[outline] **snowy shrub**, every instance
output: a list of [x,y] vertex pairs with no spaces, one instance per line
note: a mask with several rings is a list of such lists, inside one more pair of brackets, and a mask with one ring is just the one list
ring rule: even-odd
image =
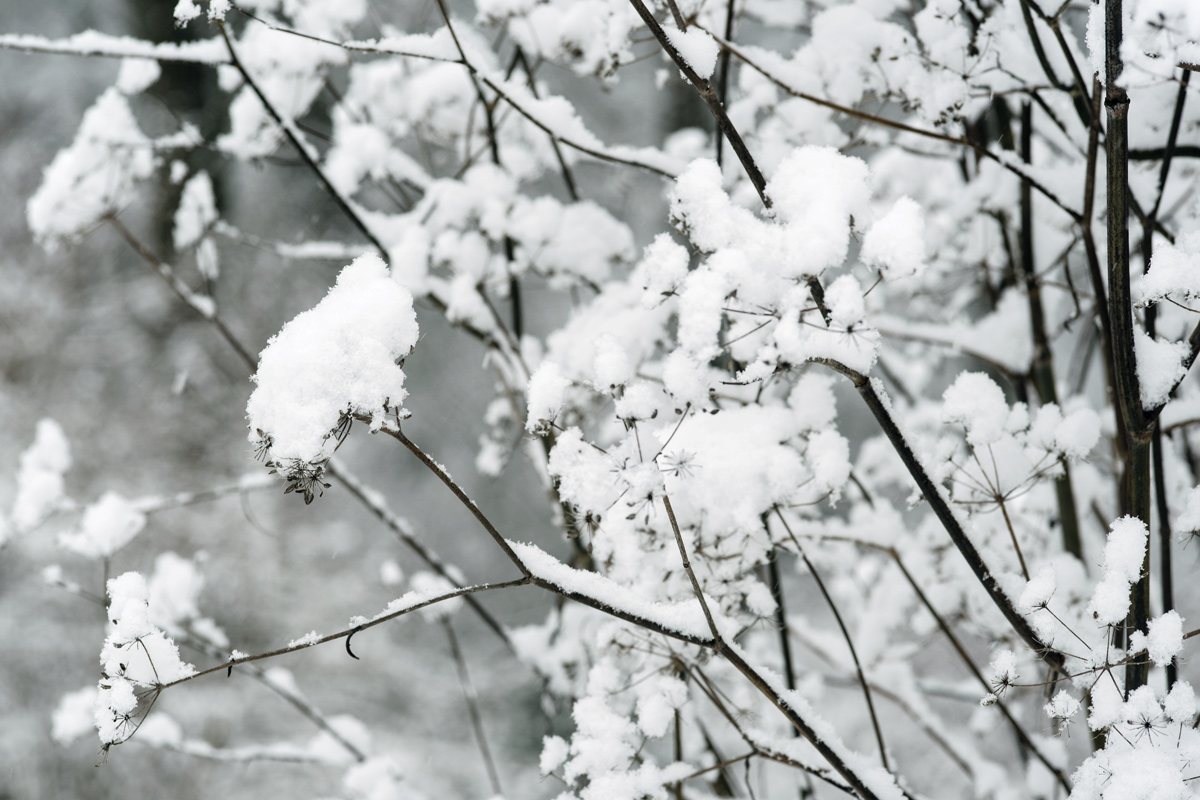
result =
[[[1188,79],[1200,62],[1200,5],[1182,0],[1064,1],[702,0],[491,0],[381,16],[368,2],[179,0],[173,19],[196,40],[163,44],[90,33],[63,40],[0,34],[4,48],[126,59],[117,86],[101,94],[26,206],[37,242],[56,249],[109,226],[247,369],[247,432],[262,473],[173,496],[70,498],[70,420],[43,420],[23,456],[0,542],[15,547],[57,524],[62,549],[114,572],[103,587],[54,565],[45,581],[109,608],[97,687],[63,687],[52,736],[69,743],[93,720],[110,763],[132,742],[200,758],[316,764],[342,798],[437,796],[447,790],[412,738],[396,745],[404,714],[381,726],[323,714],[279,664],[312,647],[371,661],[353,637],[413,612],[448,638],[480,768],[471,796],[581,798],[787,797],[1176,798],[1195,794],[1200,747],[1187,659],[1195,581],[1172,582],[1172,557],[1200,526],[1195,434],[1200,394],[1189,374],[1200,347],[1200,196],[1200,109]],[[347,498],[344,526],[363,526],[354,501],[410,549],[405,559],[368,563],[394,601],[347,609],[334,586],[317,593],[328,616],[285,633],[261,605],[248,611],[279,643],[243,652],[237,621],[205,608],[203,554],[174,554],[142,531],[157,510],[270,487],[301,496],[314,514],[335,495]],[[479,437],[474,465],[489,477],[532,465],[521,502],[544,526],[509,530],[471,492],[464,456],[420,434],[450,400],[431,396],[404,361],[448,352],[450,336],[473,341],[492,389],[482,420],[445,420]],[[205,740],[203,714],[169,716],[151,706],[238,670],[253,675],[319,726],[316,738],[230,747]],[[334,212],[335,240],[306,239],[307,219],[285,220],[286,243],[249,226],[228,194],[235,174],[285,158]],[[263,293],[221,291],[232,270],[254,275],[243,243],[285,260],[336,262],[340,271],[319,303],[272,323],[268,342],[238,336]],[[188,123],[157,137],[143,131],[137,99],[159,80],[158,61],[215,69],[226,127],[206,138]],[[393,454],[436,479],[441,496],[398,496],[399,504],[453,503],[469,522],[421,532],[390,510],[383,491],[397,485]],[[527,692],[480,696],[463,654],[485,635],[505,654],[487,668],[520,676]],[[168,237],[139,231],[137,208],[153,184],[176,187]],[[497,727],[544,727],[540,755],[497,745]],[[518,588],[535,617],[510,617],[491,601]],[[488,555],[464,570],[439,555],[461,543]],[[157,556],[149,578],[128,567],[130,550]],[[631,127],[652,119],[652,145]]]

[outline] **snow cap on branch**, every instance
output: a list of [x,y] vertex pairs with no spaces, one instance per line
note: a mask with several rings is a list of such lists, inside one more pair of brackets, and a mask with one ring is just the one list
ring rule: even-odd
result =
[[316,307],[297,316],[272,338],[262,353],[247,411],[251,441],[267,446],[274,461],[294,459],[314,464],[328,457],[327,442],[347,415],[369,417],[377,429],[390,411],[399,412],[407,395],[404,372],[398,365],[417,343],[418,329],[410,292],[390,277],[387,266],[376,256],[366,254],[342,270],[335,285]]

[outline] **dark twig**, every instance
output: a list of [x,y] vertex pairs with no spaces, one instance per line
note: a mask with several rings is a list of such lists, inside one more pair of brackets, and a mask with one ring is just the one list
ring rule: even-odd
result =
[[469,673],[466,662],[450,619],[445,617],[442,622],[457,669],[468,712],[482,758],[484,762],[493,794],[498,797],[503,795],[499,774],[488,744],[478,703],[478,698]]
[[805,564],[817,585],[819,590],[832,612],[849,650],[863,692],[879,750],[882,765],[885,770],[890,770],[884,740],[873,700],[870,686],[853,643],[853,640],[837,606],[812,562],[807,556],[780,510],[776,508],[775,513],[797,550],[798,554]]
[[228,50],[232,64],[291,143],[299,155],[342,212],[373,246],[385,261],[390,261],[388,251],[355,208],[351,204],[332,184],[317,161],[315,156],[303,139],[293,120],[285,120],[273,103],[269,100],[240,60],[224,23],[218,20],[216,24]]

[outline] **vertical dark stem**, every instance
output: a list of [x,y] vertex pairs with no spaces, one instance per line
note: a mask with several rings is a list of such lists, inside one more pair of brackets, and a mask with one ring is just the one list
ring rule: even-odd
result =
[[[1160,564],[1159,578],[1162,609],[1164,613],[1174,608],[1173,589],[1170,516],[1163,462],[1163,437],[1161,427],[1156,425],[1153,432],[1151,457],[1153,462],[1154,496],[1159,528]],[[1176,145],[1191,74],[1189,70],[1183,70],[1164,156],[1160,169],[1155,202],[1144,225],[1142,247],[1143,269],[1148,270],[1152,262],[1155,229]],[[1145,311],[1146,333],[1152,337],[1156,334],[1157,306],[1151,305]],[[1166,668],[1168,689],[1176,683],[1177,669],[1173,660]]]
[[[718,98],[722,105],[727,105],[728,95],[728,83],[730,68],[731,52],[726,48],[722,48],[718,61],[717,70],[717,92]],[[724,41],[732,41],[735,15],[735,0],[727,0],[724,36]],[[723,166],[723,157],[724,139],[718,127],[716,134],[716,159],[718,166]]]
[[[1163,463],[1163,436],[1161,428],[1156,426],[1152,440],[1152,456],[1154,479],[1154,490],[1159,529],[1160,563],[1159,577],[1162,613],[1174,609],[1173,594],[1170,511],[1168,501]],[[1173,660],[1166,668],[1168,689],[1174,686],[1177,676],[1176,664]]]
[[778,550],[776,556],[768,562],[768,582],[771,593],[776,606],[775,620],[780,632],[780,644],[784,668],[784,674],[785,682],[789,690],[795,690],[796,686],[794,664],[788,631],[780,571],[778,565]]
[[[1141,401],[1134,348],[1135,334],[1130,285],[1128,222],[1128,128],[1129,98],[1120,81],[1123,65],[1120,48],[1123,32],[1123,0],[1105,0],[1106,39],[1106,170],[1109,303],[1113,337],[1114,387],[1119,415],[1124,424],[1127,450],[1121,483],[1121,511],[1149,523],[1151,434],[1147,427]],[[1142,576],[1133,588],[1126,632],[1145,629],[1149,615],[1149,567],[1150,549],[1147,545]],[[1148,664],[1139,658],[1126,666],[1126,693],[1131,692],[1148,682]]]
[[[1034,226],[1032,187],[1029,179],[1022,179],[1020,185],[1020,268],[1027,295],[1033,339],[1032,377],[1040,402],[1058,404],[1052,351],[1046,329],[1045,315],[1040,293],[1040,285],[1037,279],[1033,232]],[[1082,560],[1082,552],[1077,511],[1073,491],[1069,465],[1063,460],[1063,473],[1054,481],[1064,550]],[[1026,165],[1032,165],[1032,105],[1025,101],[1021,109],[1020,157]]]
[[[683,762],[683,752],[681,728],[681,714],[677,708],[674,712],[673,738],[674,754],[676,762]],[[681,782],[676,782],[671,789],[675,800],[684,800],[683,786]]]
[[890,771],[884,740],[873,700],[871,689],[863,669],[851,636],[836,603],[828,591],[814,564],[810,561],[780,510],[776,508],[775,513],[796,548],[797,552],[812,576],[821,594],[831,611],[847,645],[859,679],[879,749],[883,768]]

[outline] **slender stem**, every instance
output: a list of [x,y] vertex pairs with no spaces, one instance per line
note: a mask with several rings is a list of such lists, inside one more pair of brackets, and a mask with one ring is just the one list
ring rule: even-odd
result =
[[[557,138],[551,135],[549,139],[563,178],[569,197],[576,202],[581,198],[572,172],[563,154]],[[533,70],[528,61],[523,49],[519,45],[516,49],[515,57],[526,75],[529,90],[535,99],[540,99]]]
[[[1165,613],[1174,609],[1172,565],[1172,532],[1164,466],[1163,441],[1164,437],[1161,428],[1156,425],[1152,440],[1152,456],[1154,479],[1154,491],[1158,525],[1160,554],[1160,568],[1159,572],[1161,611]],[[1174,658],[1166,667],[1167,685],[1169,689],[1174,686],[1177,678],[1177,669]]]
[[[919,584],[905,566],[898,552],[890,548],[884,548],[885,552],[889,553],[923,605],[933,617],[940,629],[950,642],[967,668],[980,684],[985,692],[991,692],[991,686],[975,664],[966,648],[931,602]],[[1047,757],[1023,729],[1002,700],[998,700],[996,705],[1009,723],[1014,733],[1020,741],[1056,778],[1059,784],[1069,793],[1071,789],[1071,785],[1065,774]]]
[[162,261],[142,242],[133,235],[116,216],[110,216],[107,221],[141,258],[154,268],[176,295],[190,307],[210,322],[226,342],[252,370],[257,366],[257,360],[233,334],[215,312],[215,306],[205,306],[201,301],[201,296],[189,289],[178,276],[170,265]]
[[454,661],[456,665],[468,712],[480,752],[486,768],[492,791],[495,796],[503,796],[499,774],[488,744],[479,708],[477,695],[469,674],[466,662],[450,619],[447,617],[442,620]]
[[450,476],[443,467],[431,458],[418,446],[405,436],[399,427],[385,424],[381,430],[402,444],[440,480],[475,518],[502,551],[527,579],[534,577],[505,539],[487,517]]
[[390,260],[387,249],[376,236],[359,213],[351,204],[332,184],[296,128],[294,121],[285,119],[265,94],[239,58],[223,21],[217,20],[216,24],[229,52],[231,62],[248,86],[258,98],[268,113],[284,133],[300,156],[338,207],[379,253],[385,262]]
[[1008,513],[1006,505],[1002,496],[997,495],[995,499],[1000,509],[1012,542],[1021,570],[1022,574],[1026,581],[1030,581],[1030,575],[1013,525]]
[[[731,52],[723,47],[718,57],[717,70],[717,94],[719,100],[724,107],[728,102],[728,86],[730,71]],[[726,0],[724,38],[728,40],[732,40],[734,28],[735,14],[735,0]],[[724,146],[724,139],[718,130],[715,137],[716,155],[717,166],[723,166]]]
[[[453,574],[451,566],[418,538],[407,521],[393,513],[378,493],[366,487],[353,472],[337,461],[330,461],[325,470],[337,480],[375,516],[394,533],[399,540],[408,547],[434,572],[457,587],[461,583]],[[508,631],[477,598],[469,594],[462,598],[488,627],[500,637],[510,651],[515,653],[515,647]]]
[[700,95],[715,119],[719,130],[725,136],[764,205],[769,208],[772,204],[766,192],[766,181],[759,167],[726,112],[721,99],[707,78],[701,78],[671,42],[665,31],[642,0],[630,0],[633,7],[664,50]]
[[807,556],[780,510],[776,507],[775,514],[784,527],[817,585],[819,590],[833,614],[851,655],[865,699],[879,750],[882,765],[885,770],[890,770],[884,741],[874,703],[870,686],[863,669],[851,636],[837,605],[829,593],[815,566]]
[[522,586],[532,583],[530,578],[524,577],[519,579],[498,583],[484,584],[456,589],[439,595],[331,634],[310,641],[265,652],[231,659],[227,662],[219,665],[161,685],[156,688],[164,689],[211,674],[230,670],[238,665],[272,658],[306,649],[340,639],[348,639],[357,633],[419,610],[447,600],[475,593]]
[[775,623],[779,631],[780,647],[783,664],[785,682],[789,690],[795,690],[796,686],[794,662],[791,646],[786,615],[785,599],[778,562],[779,551],[777,549],[774,556],[768,563],[768,577],[769,587],[776,607],[775,614]]
[[669,497],[664,489],[662,498],[680,555],[683,567],[692,585],[694,593],[700,604],[707,623],[712,633],[714,640],[721,641],[721,635],[691,564],[686,549]]

